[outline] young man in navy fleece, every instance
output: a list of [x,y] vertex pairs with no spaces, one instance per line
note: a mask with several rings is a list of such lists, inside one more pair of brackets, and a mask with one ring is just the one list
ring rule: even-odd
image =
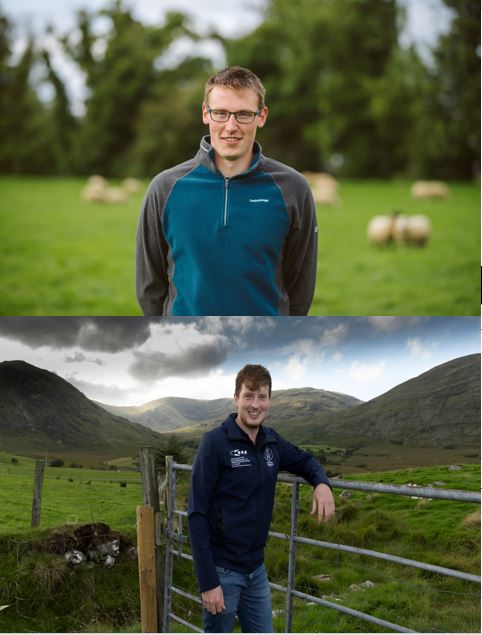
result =
[[189,535],[202,598],[205,632],[232,632],[236,615],[238,615],[243,632],[272,632],[272,613],[269,582],[263,562],[264,550],[272,515],[278,470],[285,470],[304,477],[314,488],[312,511],[319,521],[326,521],[334,515],[334,502],[329,482],[323,469],[311,454],[300,450],[262,423],[268,415],[271,393],[271,375],[262,365],[247,365],[237,374],[235,391],[236,413],[230,415],[222,425],[208,432],[203,438],[194,461],[188,505]]
[[257,130],[265,125],[269,113],[264,101],[265,91],[258,77],[248,69],[228,67],[209,79],[206,85],[202,113],[203,122],[208,125],[210,135],[202,138],[199,151],[194,158],[158,174],[151,183],[144,198],[137,231],[136,274],[137,299],[145,315],[307,315],[313,298],[317,264],[317,226],[314,200],[306,179],[293,169],[264,156],[255,138]]

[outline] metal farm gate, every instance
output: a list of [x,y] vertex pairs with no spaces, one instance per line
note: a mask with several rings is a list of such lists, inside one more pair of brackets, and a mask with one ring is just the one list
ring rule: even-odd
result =
[[[144,502],[149,506],[157,494],[153,490],[161,490],[164,506],[164,523],[156,523],[157,543],[163,543],[162,555],[158,562],[157,603],[158,630],[165,633],[170,632],[171,622],[176,622],[195,632],[204,632],[198,627],[172,612],[173,595],[181,596],[202,606],[200,597],[175,586],[173,582],[173,570],[174,558],[179,558],[192,562],[192,556],[183,550],[183,545],[190,544],[187,534],[187,511],[175,508],[177,472],[191,472],[193,466],[174,462],[170,456],[166,461],[166,475],[162,487],[157,487],[153,469],[153,460],[143,458],[141,449],[141,470],[143,474],[143,484],[149,483],[149,478],[145,475],[150,472],[150,495],[148,485],[144,486]],[[400,564],[438,574],[472,582],[480,585],[480,576],[372,550],[306,538],[298,535],[299,489],[301,484],[306,484],[305,479],[281,473],[278,477],[279,482],[291,484],[291,511],[290,534],[269,531],[270,537],[288,542],[288,573],[286,586],[270,582],[271,589],[285,594],[285,632],[292,632],[293,608],[294,598],[299,598],[314,604],[329,608],[377,625],[388,631],[401,632],[417,632],[401,625],[392,623],[328,600],[296,590],[295,583],[297,544],[303,544],[343,552],[347,552]],[[334,489],[353,490],[367,492],[480,504],[481,496],[476,492],[440,489],[407,485],[396,486],[379,483],[368,483],[357,481],[348,481],[334,478],[330,480]]]

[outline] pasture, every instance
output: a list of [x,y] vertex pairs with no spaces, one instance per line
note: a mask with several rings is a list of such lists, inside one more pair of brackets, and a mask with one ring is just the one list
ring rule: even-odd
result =
[[[319,248],[317,287],[310,315],[475,315],[479,313],[480,216],[479,183],[450,183],[451,195],[447,201],[411,200],[409,180],[389,181],[344,181],[340,183],[338,206],[318,206]],[[136,194],[125,204],[88,203],[81,200],[81,190],[86,180],[79,178],[0,177],[0,226],[4,242],[0,258],[2,274],[1,315],[140,315],[134,292],[135,233],[143,192]],[[367,244],[366,227],[372,215],[392,213],[395,209],[408,214],[426,214],[432,222],[432,236],[426,248],[417,248],[392,245],[382,248]]]
[[[71,523],[80,524],[96,522],[104,522],[121,531],[134,532],[136,520],[136,506],[143,504],[140,474],[134,471],[126,471],[71,468],[67,460],[65,467],[46,467],[44,475],[40,529],[49,528]],[[0,452],[0,508],[2,512],[0,523],[0,533],[24,531],[30,527],[35,464],[35,459],[19,456],[12,457],[18,461],[13,465],[11,455]]]
[[[135,507],[143,502],[138,472],[46,467],[41,528],[35,531],[29,529],[34,460],[0,452],[0,507],[3,511],[0,534],[0,605],[9,605],[0,614],[0,630],[14,632],[139,632],[139,594],[136,562],[121,557],[111,570],[102,566],[70,568],[62,557],[41,550],[48,540],[52,528],[65,526],[75,514],[78,523],[103,522],[135,539]],[[297,552],[297,589],[423,632],[478,632],[480,625],[480,587],[476,584],[362,556],[299,544]],[[336,490],[337,517],[327,526],[317,524],[310,515],[311,488],[302,486],[298,534],[303,536],[380,551],[476,574],[480,571],[480,513],[474,504],[358,492],[346,499],[340,499],[340,490]],[[396,484],[416,483],[424,486],[438,482],[439,487],[477,491],[480,483],[480,468],[475,465],[462,465],[459,471],[450,471],[446,465],[357,475],[355,479]],[[293,632],[381,632],[381,628],[337,612],[295,599]],[[289,543],[271,537],[266,550],[266,559],[271,581],[286,585]],[[278,484],[272,530],[284,533],[289,532],[290,486]],[[173,584],[197,596],[198,590],[191,563],[176,557]],[[199,607],[187,599],[176,597],[173,612],[189,621],[200,625]],[[274,592],[275,630],[282,631],[284,626],[284,594]],[[177,508],[185,509],[189,475],[183,472],[178,481]],[[127,488],[120,488],[119,480],[127,481]],[[186,631],[173,623],[173,631]],[[374,586],[359,586],[369,580]]]

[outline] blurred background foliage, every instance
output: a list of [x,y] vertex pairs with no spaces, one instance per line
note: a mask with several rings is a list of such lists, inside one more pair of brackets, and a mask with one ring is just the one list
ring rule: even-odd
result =
[[[180,56],[174,64],[169,52],[178,41],[217,40],[223,45],[227,64],[246,66],[257,72],[266,87],[270,118],[259,137],[266,154],[300,170],[328,171],[339,177],[470,179],[480,174],[480,4],[474,0],[442,0],[454,15],[449,32],[439,37],[427,61],[414,47],[399,44],[405,11],[395,0],[298,0],[269,0],[262,23],[252,32],[233,40],[213,31],[201,36],[182,13],[168,13],[163,24],[152,26],[137,21],[122,1],[118,0],[96,12],[78,11],[77,28],[67,34],[49,33],[84,76],[87,94],[82,114],[74,114],[66,86],[52,64],[51,54],[32,36],[20,55],[13,55],[13,24],[0,14],[0,172],[7,174],[61,174],[149,177],[194,155],[205,128],[201,121],[200,108],[205,80],[215,71],[212,60],[193,55]],[[46,99],[39,88],[49,85],[51,98]],[[101,19],[105,29],[94,28]]]

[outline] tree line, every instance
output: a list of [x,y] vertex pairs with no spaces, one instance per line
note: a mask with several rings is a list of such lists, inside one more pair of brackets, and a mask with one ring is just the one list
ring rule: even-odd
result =
[[[14,24],[0,15],[0,172],[12,174],[63,174],[152,177],[155,173],[193,156],[206,129],[201,122],[200,108],[205,80],[216,70],[212,61],[194,53],[174,63],[165,62],[171,46],[187,39],[194,43],[207,39],[219,41],[223,48],[227,65],[247,66],[259,75],[266,87],[270,113],[267,126],[258,134],[265,153],[300,170],[327,171],[342,177],[395,177],[468,179],[480,174],[480,5],[474,0],[443,0],[453,15],[449,31],[440,37],[425,60],[414,46],[401,46],[400,39],[405,12],[396,0],[268,0],[262,23],[249,34],[229,39],[214,30],[201,36],[182,13],[169,12],[161,25],[141,24],[122,0],[117,0],[98,12],[78,11],[76,28],[66,35],[48,31],[85,78],[87,93],[83,115],[74,115],[65,84],[53,65],[50,52],[31,36],[20,58],[12,62]],[[48,101],[39,93],[39,83],[49,85],[52,96]],[[96,27],[101,17],[105,28],[101,33]]]

